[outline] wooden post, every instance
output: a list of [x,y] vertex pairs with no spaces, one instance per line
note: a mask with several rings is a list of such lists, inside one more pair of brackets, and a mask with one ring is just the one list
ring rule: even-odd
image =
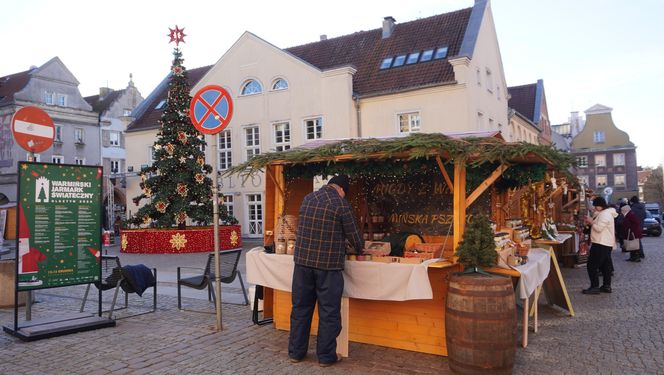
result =
[[453,200],[453,225],[454,233],[453,231],[454,246],[455,252],[462,239],[465,228],[466,218],[466,167],[464,161],[458,159],[454,161]]

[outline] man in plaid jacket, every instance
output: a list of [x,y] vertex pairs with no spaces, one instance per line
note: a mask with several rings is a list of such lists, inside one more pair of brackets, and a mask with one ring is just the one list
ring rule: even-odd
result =
[[341,174],[330,179],[327,185],[305,197],[299,211],[297,234],[294,255],[294,267],[292,287],[292,308],[290,320],[289,355],[291,362],[297,363],[306,356],[309,343],[311,323],[315,306],[318,300],[318,313],[319,321],[316,352],[320,366],[326,367],[341,360],[341,356],[336,353],[336,338],[341,331],[341,316],[340,311],[344,282],[342,271],[344,267],[347,241],[359,255],[363,248],[363,241],[349,202],[344,199],[349,189],[349,178]]

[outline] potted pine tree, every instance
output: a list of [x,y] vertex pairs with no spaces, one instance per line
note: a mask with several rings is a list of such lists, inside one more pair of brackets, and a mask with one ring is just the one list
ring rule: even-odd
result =
[[497,257],[493,233],[488,218],[484,216],[476,216],[467,227],[456,252],[460,262],[465,268],[464,272],[453,275],[450,280],[446,302],[445,327],[449,366],[453,373],[466,374],[484,373],[493,374],[511,374],[514,362],[516,343],[516,311],[514,294],[511,279],[486,273],[482,268],[495,265]]
[[456,254],[459,258],[459,262],[464,266],[464,273],[479,273],[489,275],[482,270],[482,267],[488,267],[496,264],[497,255],[493,231],[491,228],[489,219],[485,215],[480,215],[473,218],[472,222],[467,227],[462,240],[457,249]]

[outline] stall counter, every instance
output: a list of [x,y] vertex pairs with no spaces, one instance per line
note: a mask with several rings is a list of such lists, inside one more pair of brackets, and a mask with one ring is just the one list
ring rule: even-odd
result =
[[[434,261],[419,265],[401,265],[372,262],[357,262],[346,269],[345,273],[363,272],[374,284],[370,289],[382,289],[376,283],[392,284],[386,280],[394,281],[396,273],[383,273],[379,270],[389,270],[402,269],[400,280],[411,285],[400,288],[388,287],[396,295],[389,295],[384,289],[378,293],[345,289],[345,293],[348,297],[348,339],[351,341],[439,355],[448,355],[445,340],[445,303],[449,274],[460,271],[461,265],[443,261]],[[291,305],[290,282],[277,274],[292,276],[293,257],[288,255],[265,254],[260,247],[247,252],[247,277],[249,282],[266,287],[265,302],[271,303],[275,329],[289,330]],[[312,325],[312,334],[317,331],[317,312]],[[428,284],[421,276],[420,271],[428,278]],[[366,298],[354,298],[357,292]],[[356,274],[354,278],[359,281],[362,277]],[[406,269],[410,270],[410,276],[406,277]],[[268,307],[265,312],[271,312]],[[349,279],[345,274],[345,281]],[[426,291],[430,288],[430,294]]]

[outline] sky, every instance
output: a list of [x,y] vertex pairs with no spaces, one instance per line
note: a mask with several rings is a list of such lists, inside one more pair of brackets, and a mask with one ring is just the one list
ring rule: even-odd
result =
[[[169,44],[167,34],[176,25],[185,28],[185,44],[181,46],[186,67],[190,69],[215,64],[246,30],[282,49],[317,41],[323,33],[331,38],[359,31],[380,28],[384,17],[392,16],[400,23],[473,6],[473,0],[387,0],[375,1],[339,0],[332,2],[275,0],[233,1],[196,0],[188,1],[119,0],[104,2],[85,0],[22,0],[3,3],[3,19],[0,26],[3,41],[0,76],[21,72],[33,66],[40,66],[57,55],[80,82],[79,89],[83,96],[97,95],[100,87],[126,88],[131,72],[135,84],[145,98],[169,72],[174,44]],[[664,112],[660,108],[663,99],[664,77],[664,0],[567,0],[545,1],[521,0],[492,0],[491,4],[507,85],[515,86],[543,80],[551,124],[567,122],[571,111],[583,112],[597,103],[613,108],[612,117],[618,128],[627,132],[637,147],[637,163],[643,167],[664,165]]]

